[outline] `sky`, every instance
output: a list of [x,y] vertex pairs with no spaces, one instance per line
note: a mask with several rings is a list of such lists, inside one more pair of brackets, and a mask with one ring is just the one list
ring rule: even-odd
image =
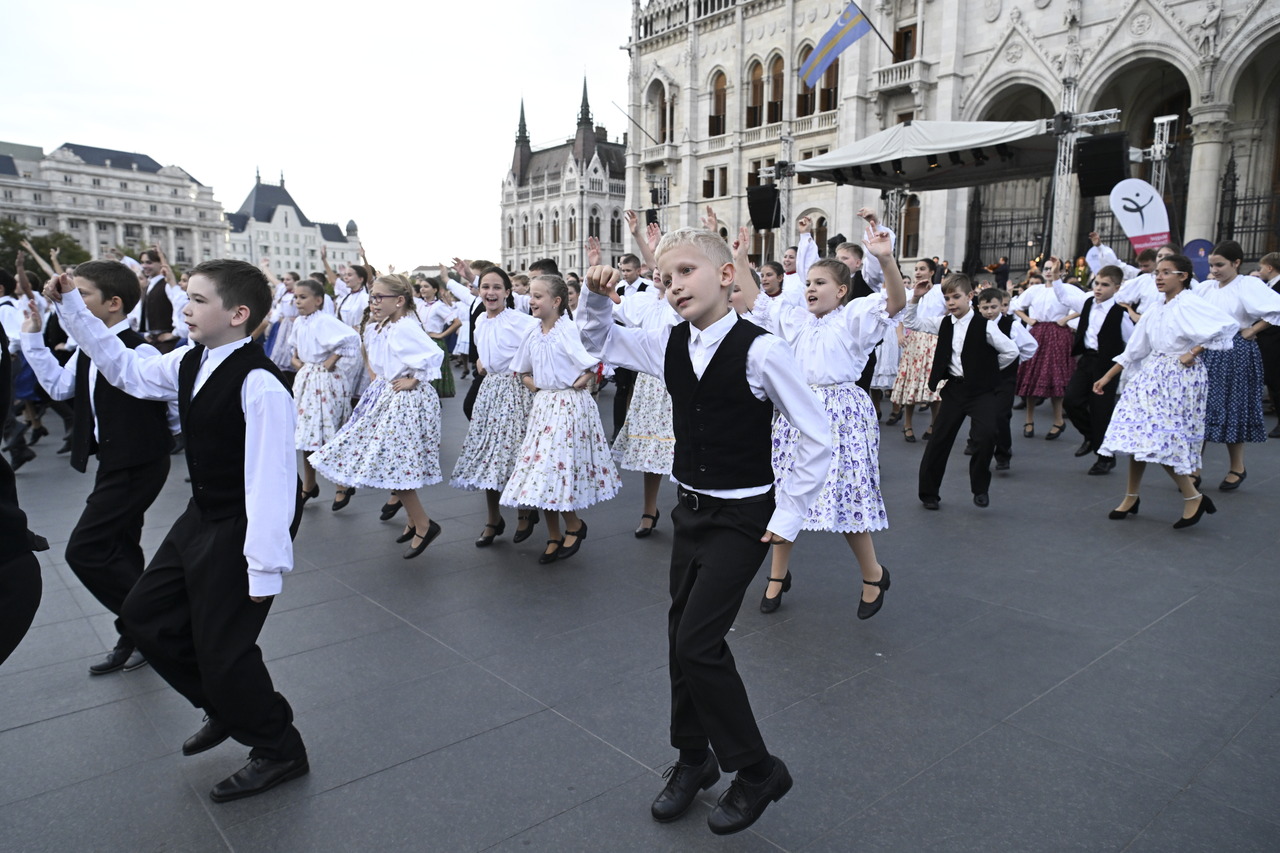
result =
[[309,219],[343,224],[354,219],[372,265],[404,270],[452,257],[499,258],[500,184],[509,169],[522,97],[534,149],[562,143],[574,133],[585,75],[594,119],[618,140],[630,123],[614,103],[626,108],[631,3],[626,0],[556,3],[503,0],[464,2],[364,0],[356,3],[219,0],[212,2],[8,0],[6,11],[8,85],[0,121],[0,140],[52,150],[67,142],[147,154],[164,165],[178,165],[213,190],[226,211],[235,212],[253,186],[256,167],[273,184],[283,171],[288,190]]

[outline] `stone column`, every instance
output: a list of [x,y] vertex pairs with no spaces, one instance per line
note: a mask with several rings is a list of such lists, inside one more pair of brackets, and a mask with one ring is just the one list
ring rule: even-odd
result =
[[1227,152],[1226,136],[1230,125],[1229,117],[1230,105],[1224,104],[1191,106],[1193,144],[1187,197],[1186,224],[1182,237],[1184,242],[1195,239],[1215,240],[1216,234],[1220,188]]
[[176,228],[172,226],[165,226],[166,245],[165,249],[167,257],[171,263],[176,263],[177,254],[176,247]]
[[124,235],[123,223],[118,220],[115,223],[115,241],[114,246],[123,246],[125,242]]

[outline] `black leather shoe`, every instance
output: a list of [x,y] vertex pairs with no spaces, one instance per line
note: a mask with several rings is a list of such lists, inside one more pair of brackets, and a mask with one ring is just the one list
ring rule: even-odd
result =
[[15,472],[28,462],[36,458],[36,453],[28,447],[24,446],[12,451],[10,455],[10,462],[12,470]]
[[[642,514],[642,525],[634,531],[635,538],[646,538],[651,535],[657,524],[660,517],[660,509],[653,514]],[[643,523],[645,519],[651,520],[652,524],[646,527]]]
[[708,826],[713,833],[719,835],[733,834],[748,828],[761,816],[769,803],[779,801],[791,788],[794,783],[785,764],[781,759],[774,757],[775,767],[769,777],[762,783],[754,784],[742,780],[741,776],[736,777],[721,797],[708,818]]
[[170,452],[171,455],[181,455],[185,452],[186,446],[185,433],[178,433],[172,437],[172,444]]
[[1077,458],[1085,456],[1092,452],[1094,448],[1091,441],[1086,438],[1073,454]]
[[42,425],[40,425],[33,428],[28,443],[33,446],[37,444],[41,438],[49,435],[49,430]]
[[1010,469],[1010,457],[1004,456],[997,456],[996,461],[995,470],[1000,471],[1006,471]]
[[335,498],[330,509],[335,512],[345,508],[349,503],[356,490],[354,486],[342,490],[339,497]]
[[1025,397],[1021,397],[1010,407],[1014,410],[1025,410],[1027,405]]
[[933,499],[922,501],[923,505],[926,510],[933,510],[935,511],[940,509],[940,501]]
[[557,559],[568,559],[576,554],[587,535],[587,525],[585,521],[581,521],[581,525],[577,531],[565,531],[566,539],[569,535],[575,537],[575,543],[571,546],[563,546],[558,550]]
[[303,506],[309,500],[318,498],[319,494],[319,486],[317,485],[308,490],[300,490],[300,496]]
[[213,717],[207,716],[204,719],[204,725],[194,734],[185,741],[182,747],[182,755],[187,756],[196,755],[220,745],[229,737],[229,731],[223,724]]
[[441,532],[442,528],[437,522],[431,520],[426,534],[421,536],[415,533],[411,538],[421,538],[420,544],[416,546],[410,546],[403,554],[403,559],[411,559],[420,555]]
[[1208,496],[1200,494],[1201,502],[1197,510],[1193,516],[1189,518],[1181,518],[1172,525],[1176,529],[1183,529],[1197,524],[1205,514],[1212,514],[1216,513],[1216,507]]
[[[760,604],[760,612],[767,614],[775,612],[780,606],[783,594],[791,590],[792,582],[789,570],[781,581],[781,588],[778,596],[772,598],[768,597],[768,584]],[[777,582],[777,580],[771,577],[770,582]]]
[[475,547],[487,547],[493,544],[496,537],[502,535],[505,531],[505,519],[500,517],[499,521],[496,525],[492,524],[486,524],[482,532],[482,535],[475,540]]
[[309,765],[306,756],[297,759],[285,760],[277,760],[265,758],[252,758],[246,766],[213,787],[209,795],[213,801],[221,803],[253,796],[264,792],[282,783],[309,774]]
[[1109,474],[1114,468],[1116,463],[1114,457],[1104,457],[1100,456],[1094,464],[1088,471],[1088,475],[1096,476]]
[[529,538],[540,519],[539,512],[535,509],[520,519],[528,524],[522,528],[518,525],[517,529],[513,535],[513,543],[519,543],[524,541]]
[[700,766],[675,762],[663,775],[668,782],[652,804],[651,813],[654,819],[660,822],[670,822],[682,816],[692,804],[698,792],[714,785],[721,778],[715,755],[708,750],[707,760]]
[[538,563],[544,565],[556,562],[559,556],[564,541],[562,537],[561,539],[555,539],[547,540],[547,546],[553,545],[557,546],[549,552],[545,552],[539,556]]
[[415,528],[410,524],[405,531],[402,532],[395,540],[397,544],[402,544],[410,541],[416,534]]
[[59,455],[70,453],[72,450],[72,439],[69,434],[64,440],[63,445],[55,452]]
[[382,506],[380,513],[380,520],[383,521],[389,520],[395,516],[402,507],[401,503],[394,503],[387,502]]
[[1229,471],[1227,477],[1233,476],[1237,478],[1233,481],[1225,478],[1218,487],[1220,491],[1233,491],[1239,488],[1247,476],[1247,472],[1243,470],[1239,472],[1233,471]]
[[886,420],[886,425],[890,426],[895,425],[902,419],[903,415],[902,409],[892,412]]
[[990,504],[989,495],[986,493],[982,493],[973,495],[973,501],[975,505],[981,508],[987,508]]
[[963,455],[970,456],[974,455],[975,449],[975,443],[971,440],[967,440],[966,443]]
[[124,672],[131,672],[146,666],[149,663],[141,651],[135,649],[122,668]]
[[97,676],[123,670],[135,650],[133,645],[122,640],[107,654],[104,660],[89,667],[89,674]]
[[1115,509],[1109,512],[1108,517],[1111,520],[1124,520],[1130,515],[1137,515],[1140,507],[1140,498],[1136,495],[1126,494],[1126,498],[1130,496],[1136,497],[1134,503],[1127,509]]
[[879,581],[872,582],[863,580],[863,584],[877,587],[880,591],[875,599],[870,602],[860,600],[857,612],[857,617],[863,620],[871,618],[881,609],[884,598],[884,594],[890,587],[890,576],[886,566],[881,565],[882,577]]

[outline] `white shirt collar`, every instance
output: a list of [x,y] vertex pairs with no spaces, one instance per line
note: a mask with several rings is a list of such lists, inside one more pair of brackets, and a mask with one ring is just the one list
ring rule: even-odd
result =
[[716,345],[726,336],[736,323],[738,318],[736,312],[731,308],[724,316],[706,328],[700,330],[691,324],[691,344],[695,343],[708,347]]
[[236,341],[213,348],[207,348],[204,353],[203,362],[210,373],[219,364],[235,351],[251,342],[251,337],[247,336]]
[[118,335],[124,328],[129,327],[129,320],[126,318],[109,327],[108,330],[112,335]]

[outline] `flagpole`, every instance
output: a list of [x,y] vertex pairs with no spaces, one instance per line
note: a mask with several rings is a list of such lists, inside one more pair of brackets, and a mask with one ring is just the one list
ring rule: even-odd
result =
[[893,47],[888,43],[878,29],[871,20],[864,12],[863,16],[868,25],[890,52],[892,56],[894,52]]

